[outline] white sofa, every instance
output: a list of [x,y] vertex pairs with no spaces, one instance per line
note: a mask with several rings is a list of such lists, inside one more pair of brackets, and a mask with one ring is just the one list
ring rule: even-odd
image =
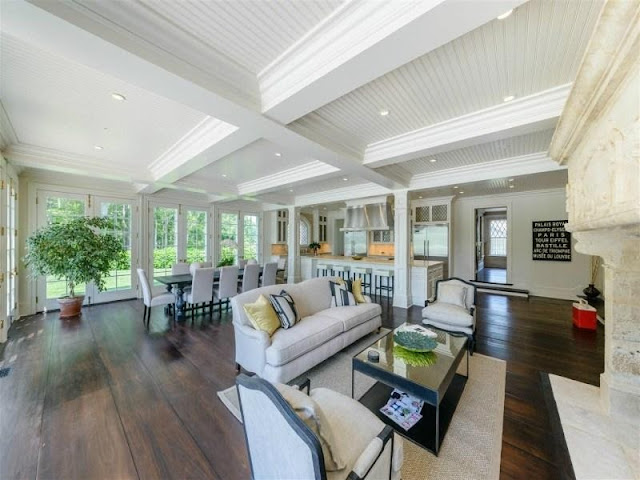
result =
[[[297,284],[275,285],[259,288],[238,295],[231,300],[233,311],[233,324],[235,333],[236,363],[248,371],[252,372],[269,381],[285,383],[295,378],[367,334],[381,327],[381,307],[366,296],[367,303],[344,307],[331,307],[331,293],[328,281],[337,279],[330,277],[318,277]],[[279,328],[271,337],[265,332],[254,329],[243,308],[243,304],[255,302],[260,295],[278,294],[284,288],[292,297],[301,320],[289,329]]]

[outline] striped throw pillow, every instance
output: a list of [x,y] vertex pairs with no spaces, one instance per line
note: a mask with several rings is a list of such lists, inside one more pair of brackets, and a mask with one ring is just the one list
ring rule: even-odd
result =
[[331,289],[332,297],[332,307],[349,306],[357,305],[355,299],[352,293],[348,291],[347,286],[339,284],[335,282],[330,281],[329,284]]
[[299,321],[299,317],[295,305],[293,298],[283,289],[278,296],[274,294],[270,295],[270,301],[279,319],[282,328],[287,329],[293,326],[297,322]]

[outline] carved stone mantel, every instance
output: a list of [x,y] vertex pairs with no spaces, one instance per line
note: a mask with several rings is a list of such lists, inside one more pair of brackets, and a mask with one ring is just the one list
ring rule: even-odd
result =
[[606,325],[605,330],[605,371],[601,378],[601,399],[606,412],[640,423],[640,54],[640,1],[609,0],[604,6],[550,146],[551,157],[568,168],[567,207],[569,218],[567,229],[573,232],[577,251],[602,257],[605,268]]

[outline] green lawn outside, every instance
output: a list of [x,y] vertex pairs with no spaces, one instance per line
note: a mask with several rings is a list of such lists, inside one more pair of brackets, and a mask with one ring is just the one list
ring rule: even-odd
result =
[[[111,276],[106,279],[106,291],[112,291],[126,289],[130,289],[132,284],[131,279],[131,275],[126,273],[125,271],[119,270],[118,273],[117,280],[115,275],[116,271],[112,272]],[[47,298],[58,298],[68,294],[65,281],[61,280],[47,281]],[[75,292],[77,295],[85,293],[85,285],[77,286]]]

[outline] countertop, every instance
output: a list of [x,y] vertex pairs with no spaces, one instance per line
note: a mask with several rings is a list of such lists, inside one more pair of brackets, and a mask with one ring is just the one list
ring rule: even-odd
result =
[[[395,261],[384,257],[370,257],[366,256],[359,260],[355,260],[348,256],[319,255],[317,256],[309,256],[301,257],[322,262],[343,262],[353,264],[366,264],[393,265]],[[442,264],[442,261],[429,261],[425,262],[422,260],[414,260],[411,266],[418,267],[428,267]]]

